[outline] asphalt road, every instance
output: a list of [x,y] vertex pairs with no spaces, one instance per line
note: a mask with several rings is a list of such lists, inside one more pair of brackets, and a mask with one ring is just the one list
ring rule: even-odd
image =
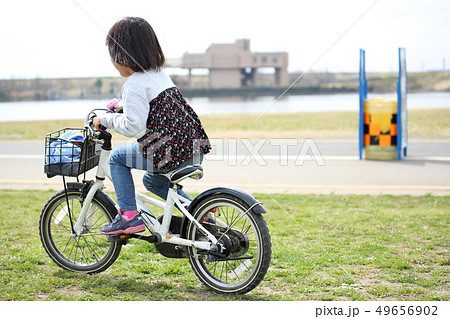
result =
[[[215,186],[230,186],[240,188],[252,193],[345,194],[371,194],[450,195],[450,139],[410,139],[408,149],[408,156],[400,161],[383,161],[359,160],[357,140],[349,139],[324,139],[320,140],[288,139],[261,139],[259,140],[213,140],[213,151],[205,157],[203,164],[205,174],[204,178],[198,181],[189,180],[183,183],[187,192],[199,192]],[[62,188],[62,180],[58,177],[48,179],[43,172],[44,153],[43,142],[29,141],[12,142],[3,140],[0,144],[0,189],[53,189],[58,190]],[[140,179],[143,172],[133,171],[138,191],[144,191]],[[109,189],[114,190],[109,180],[106,184]],[[114,146],[121,146],[124,142],[116,142]],[[94,176],[94,169],[87,176]]]

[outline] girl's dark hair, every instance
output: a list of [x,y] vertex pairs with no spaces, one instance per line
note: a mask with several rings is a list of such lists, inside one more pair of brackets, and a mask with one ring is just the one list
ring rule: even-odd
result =
[[130,67],[133,71],[138,72],[148,70],[159,70],[165,65],[165,58],[156,35],[149,23],[144,19],[136,17],[127,17],[113,24],[106,38],[106,43],[112,60],[118,64]]

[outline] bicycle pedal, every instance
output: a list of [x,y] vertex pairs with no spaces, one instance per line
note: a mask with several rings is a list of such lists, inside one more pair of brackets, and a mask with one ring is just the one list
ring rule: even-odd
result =
[[110,242],[123,242],[127,243],[130,236],[129,234],[116,234],[112,235],[107,235],[107,241]]

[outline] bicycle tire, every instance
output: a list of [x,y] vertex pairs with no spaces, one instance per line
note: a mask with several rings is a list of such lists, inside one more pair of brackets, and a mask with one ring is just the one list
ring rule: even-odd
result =
[[[254,213],[246,203],[237,196],[221,193],[217,193],[208,196],[201,200],[195,208],[193,215],[196,220],[201,221],[202,225],[210,231],[218,231],[215,236],[223,241],[225,237],[231,248],[229,256],[232,260],[208,261],[207,253],[199,251],[189,246],[189,261],[193,270],[201,282],[215,292],[223,294],[244,294],[256,288],[266,275],[271,259],[271,243],[269,231],[262,215]],[[211,223],[210,219],[205,223],[205,216],[212,216],[211,211],[215,211],[214,216],[225,220],[231,230],[225,230]],[[201,235],[194,223],[190,222],[187,227],[187,238],[193,240],[201,240]]]
[[[51,259],[60,267],[67,270],[91,274],[102,272],[111,266],[116,260],[120,253],[122,245],[120,242],[107,242],[107,236],[100,233],[100,228],[105,224],[109,224],[113,219],[117,213],[117,209],[112,201],[108,196],[101,192],[97,192],[92,201],[91,209],[95,211],[89,214],[92,218],[89,226],[86,218],[82,233],[79,237],[72,235],[72,229],[70,219],[74,216],[72,222],[74,225],[82,206],[80,199],[82,196],[81,190],[70,186],[66,190],[62,190],[53,195],[44,206],[40,216],[39,228],[40,238],[44,248]],[[69,202],[70,214],[66,206]]]

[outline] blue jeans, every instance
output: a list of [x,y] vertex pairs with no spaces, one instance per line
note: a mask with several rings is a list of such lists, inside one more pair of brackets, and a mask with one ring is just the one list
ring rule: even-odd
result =
[[[170,182],[168,178],[162,175],[154,175],[156,174],[167,173],[154,166],[151,160],[143,157],[139,151],[139,143],[134,143],[117,148],[112,153],[110,159],[110,168],[112,179],[117,197],[117,200],[121,211],[136,211],[135,189],[131,169],[138,169],[148,171],[144,174],[143,181],[144,185],[147,190],[166,200],[169,188]],[[185,163],[176,168],[194,164],[194,160],[192,158]],[[178,194],[190,200],[189,197],[183,190],[179,189]],[[202,156],[195,160],[195,164],[200,164],[202,160]]]

